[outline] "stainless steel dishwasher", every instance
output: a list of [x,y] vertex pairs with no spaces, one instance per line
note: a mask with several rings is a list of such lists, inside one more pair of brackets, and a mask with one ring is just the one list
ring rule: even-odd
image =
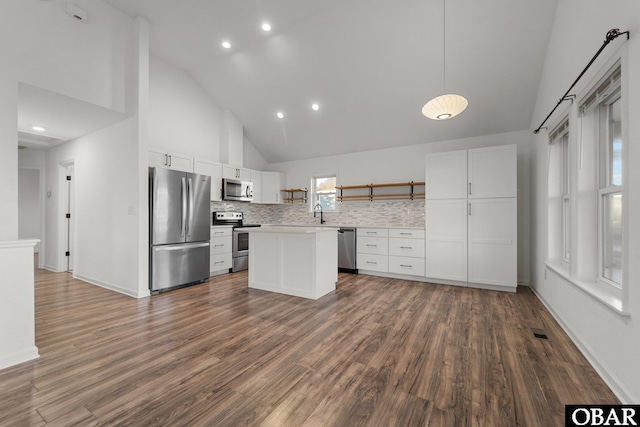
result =
[[338,271],[353,273],[357,274],[356,255],[356,228],[340,228],[338,231]]

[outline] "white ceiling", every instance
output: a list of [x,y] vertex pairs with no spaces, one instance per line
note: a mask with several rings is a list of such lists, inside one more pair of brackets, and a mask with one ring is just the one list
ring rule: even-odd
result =
[[[521,130],[529,127],[549,36],[558,0],[447,0],[446,8],[446,91],[459,93],[469,100],[469,108],[457,118],[438,122],[422,117],[420,110],[429,99],[443,93],[443,0],[189,0],[104,0],[130,16],[143,16],[151,22],[151,49],[153,54],[190,71],[203,87],[221,107],[232,111],[244,125],[245,135],[269,162],[275,162]],[[259,27],[265,19],[274,27],[270,33],[264,33]],[[234,45],[227,51],[219,45],[224,38]],[[322,108],[317,113],[310,109],[311,102],[318,102]],[[279,109],[287,115],[282,121],[274,116]]]
[[[125,114],[112,110],[23,83],[19,83],[18,92],[18,144],[23,147],[35,149],[47,149],[64,142],[75,139],[100,129],[104,128],[125,118]],[[34,131],[32,126],[42,126],[46,129],[41,132]]]

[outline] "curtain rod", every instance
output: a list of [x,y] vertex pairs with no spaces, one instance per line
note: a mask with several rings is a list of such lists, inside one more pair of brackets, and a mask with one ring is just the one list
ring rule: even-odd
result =
[[556,110],[562,102],[575,97],[575,95],[569,95],[569,93],[590,67],[596,59],[605,48],[608,44],[621,35],[626,34],[628,41],[629,39],[629,31],[621,32],[617,29],[612,29],[607,32],[605,40],[603,44],[593,57],[580,74],[569,88],[560,99],[556,105],[550,113],[546,117],[537,129],[532,132],[537,135],[547,121]]

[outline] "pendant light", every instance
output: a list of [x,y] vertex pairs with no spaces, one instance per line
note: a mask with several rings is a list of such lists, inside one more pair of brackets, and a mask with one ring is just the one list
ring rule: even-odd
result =
[[[454,117],[464,111],[468,104],[467,99],[462,96],[455,94],[445,94],[432,99],[423,106],[422,110],[422,114],[430,119],[439,120],[444,120]],[[446,33],[446,13],[445,0],[443,0],[443,88],[446,93],[446,49],[445,45]]]

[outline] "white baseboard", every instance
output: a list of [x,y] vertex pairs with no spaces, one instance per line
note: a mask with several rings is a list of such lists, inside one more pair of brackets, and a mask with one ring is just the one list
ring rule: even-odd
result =
[[51,271],[57,273],[64,272],[58,269],[57,267],[50,265],[45,264],[43,267],[45,269],[49,271]]
[[0,354],[0,369],[4,369],[27,361],[39,358],[38,348],[35,346],[16,352],[6,355]]
[[623,384],[618,377],[607,369],[607,367],[595,353],[588,344],[581,339],[578,335],[574,333],[562,319],[536,290],[535,282],[531,282],[530,288],[550,313],[588,361],[604,381],[623,404],[631,404],[638,403],[632,397],[630,392]]
[[97,280],[78,274],[74,272],[73,277],[80,280],[84,281],[97,286],[120,293],[134,298],[144,298],[150,296],[150,291],[146,289],[146,292],[137,292],[122,288],[116,285],[104,282]]

